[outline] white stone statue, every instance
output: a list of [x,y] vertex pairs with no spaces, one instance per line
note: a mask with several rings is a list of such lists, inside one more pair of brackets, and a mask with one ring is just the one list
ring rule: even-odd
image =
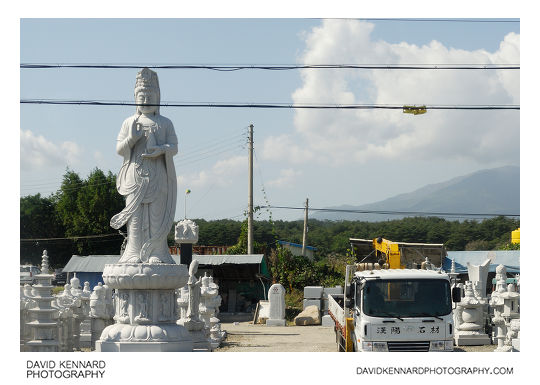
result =
[[457,304],[455,312],[455,332],[454,339],[457,346],[470,345],[485,345],[490,344],[489,336],[483,331],[483,309],[484,303],[474,296],[473,283],[469,281],[466,281],[465,286],[465,295],[462,299],[462,301]]
[[119,263],[160,263],[173,264],[174,261],[170,255],[167,243],[167,236],[172,226],[176,207],[177,184],[173,158],[178,150],[178,143],[172,122],[159,113],[160,93],[158,77],[156,73],[144,67],[137,75],[134,94],[137,105],[136,113],[123,122],[117,141],[117,153],[125,158],[117,178],[117,191],[126,198],[126,207],[111,219],[111,227],[118,229],[127,223],[127,243]]
[[175,241],[180,244],[190,243],[194,244],[198,242],[198,238],[199,228],[197,224],[191,220],[187,219],[178,222],[175,227]]

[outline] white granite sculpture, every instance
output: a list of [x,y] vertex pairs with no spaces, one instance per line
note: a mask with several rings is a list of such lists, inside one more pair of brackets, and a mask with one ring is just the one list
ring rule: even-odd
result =
[[198,268],[198,262],[194,259],[189,266],[189,278],[187,283],[188,293],[188,304],[185,317],[178,320],[176,324],[183,326],[188,331],[193,343],[193,348],[199,350],[211,350],[209,338],[209,329],[206,328],[204,321],[199,318],[199,307],[200,303],[202,279],[197,280],[195,275]]
[[492,260],[488,258],[482,264],[478,265],[474,265],[467,262],[468,273],[469,281],[473,282],[476,287],[476,293],[475,293],[478,298],[486,298],[486,293],[487,279],[489,270],[489,266]]
[[48,274],[49,266],[47,251],[43,250],[41,273],[35,276],[37,284],[33,286],[33,299],[35,302],[35,306],[27,310],[32,321],[26,323],[32,330],[32,339],[26,342],[26,346],[29,351],[36,352],[55,352],[59,350],[59,346],[56,334],[57,324],[56,317],[58,312],[51,305],[53,300],[52,291],[53,286],[51,284],[54,274]]
[[95,347],[95,343],[99,338],[104,328],[109,325],[109,321],[112,317],[108,311],[106,298],[107,294],[107,290],[100,281],[94,289],[90,296],[90,300],[89,304],[90,308],[91,330],[91,347]]
[[286,326],[285,313],[285,291],[284,287],[280,284],[275,284],[270,287],[268,294],[269,304],[270,302],[269,311],[269,317],[266,322],[267,326]]
[[73,352],[72,340],[73,342],[73,312],[70,307],[64,307],[61,305],[60,296],[56,296],[52,304],[53,308],[57,309],[58,315],[58,319],[57,317],[58,325],[57,331],[59,346],[59,351],[64,352]]
[[220,320],[215,316],[219,311],[219,307],[222,300],[219,294],[219,286],[213,282],[213,277],[205,275],[202,279],[201,294],[201,304],[199,308],[201,316],[205,324],[206,328],[208,328],[210,333],[210,344],[213,349],[218,348],[224,337],[224,333],[221,329]]
[[178,222],[175,227],[175,242],[179,244],[194,244],[198,242],[198,238],[199,228],[194,221],[187,219]]
[[91,341],[91,329],[90,306],[90,297],[92,293],[89,282],[85,280],[81,294],[81,307],[83,316],[82,316],[80,325],[79,348],[93,348]]
[[490,344],[490,339],[483,329],[483,311],[484,303],[482,302],[474,296],[473,286],[472,282],[468,281],[465,284],[465,295],[461,302],[457,304],[455,315],[456,324],[455,327],[456,331],[454,335],[454,339],[457,346],[470,345],[485,345]]
[[127,242],[119,263],[106,265],[103,274],[104,284],[116,290],[115,317],[116,323],[105,328],[96,345],[96,351],[191,351],[194,347],[184,326],[176,324],[175,289],[186,285],[188,278],[187,266],[175,264],[168,250],[167,236],[172,226],[175,212],[177,183],[173,157],[177,152],[177,140],[172,123],[159,113],[160,92],[157,74],[145,67],[137,74],[135,87],[136,113],[124,121],[117,139],[117,152],[125,158],[117,178],[117,190],[126,200],[126,207],[111,219],[111,226],[117,229],[127,224]]
[[20,307],[20,347],[21,351],[26,351],[25,343],[32,338],[32,333],[30,328],[27,323],[31,321],[28,310],[32,308],[36,307],[36,303],[33,298],[32,289],[31,285],[26,284],[21,288]]
[[77,351],[81,351],[81,326],[82,322],[86,320],[88,316],[88,312],[85,305],[87,304],[83,296],[83,291],[80,285],[80,281],[78,277],[74,273],[74,277],[70,281],[70,293],[73,301],[70,307],[73,313],[73,319],[72,332],[73,330],[72,340],[73,350]]
[[60,344],[60,351],[67,352],[71,352],[74,350],[75,342],[75,324],[78,323],[75,313],[80,311],[81,305],[81,299],[72,295],[71,288],[71,283],[64,284],[64,291],[56,297],[56,303],[59,308],[60,324],[60,335],[59,340]]
[[502,314],[504,310],[504,301],[502,294],[507,291],[506,277],[506,269],[504,265],[498,265],[496,268],[496,287],[490,298],[489,304],[493,312],[492,323],[495,327],[493,334],[493,340],[497,340],[497,349],[502,352],[504,348],[504,341],[506,337],[506,323]]
[[[512,331],[512,321],[519,319],[520,315],[518,311],[518,305],[519,295],[516,291],[514,284],[509,284],[506,291],[499,294],[499,300],[502,300],[503,304],[502,308],[503,312],[498,315],[504,319],[504,328],[501,334],[497,336],[498,342],[498,348],[494,351],[500,351],[505,352],[513,350],[512,343],[512,339],[517,336],[516,325]],[[519,330],[519,325],[517,329]]]
[[187,286],[185,286],[181,288],[176,290],[177,296],[178,319],[187,319],[187,310],[189,302],[189,291]]
[[173,157],[178,152],[178,143],[172,122],[160,114],[159,108],[160,98],[160,91],[157,73],[144,67],[137,75],[134,94],[137,105],[136,113],[125,120],[118,135],[116,148],[119,155],[123,156],[124,160],[117,178],[117,191],[126,198],[126,207],[111,219],[111,226],[117,229],[127,224],[127,244],[119,263],[175,263],[168,252],[167,237],[173,223],[176,204],[177,186]]

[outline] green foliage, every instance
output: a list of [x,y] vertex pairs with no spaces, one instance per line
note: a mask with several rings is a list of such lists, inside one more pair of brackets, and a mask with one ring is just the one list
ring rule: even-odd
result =
[[[64,175],[60,189],[55,194],[48,198],[42,198],[40,195],[21,197],[20,201],[21,221],[21,239],[62,238],[95,235],[111,234],[115,232],[109,225],[111,217],[122,210],[124,206],[124,199],[116,190],[116,177],[109,171],[107,175],[96,167],[84,181],[76,172],[68,169]],[[118,254],[123,239],[118,236],[108,238],[72,239],[52,239],[40,241],[29,242],[21,240],[21,261],[28,261],[34,263],[39,263],[43,250],[47,249],[52,267],[63,267],[73,254],[89,255],[94,254]]]
[[498,247],[499,250],[520,250],[520,243],[507,243]]
[[[124,199],[116,190],[116,177],[110,172],[106,175],[100,170],[96,168],[91,172],[86,180],[82,180],[75,172],[68,170],[65,175],[60,190],[57,194],[58,200],[56,207],[57,212],[65,228],[65,234],[70,237],[79,236],[110,234],[115,231],[110,227],[110,218],[124,208]],[[117,237],[111,240],[97,239],[81,239],[75,241],[78,253],[83,254],[118,254],[122,242],[121,238]]]

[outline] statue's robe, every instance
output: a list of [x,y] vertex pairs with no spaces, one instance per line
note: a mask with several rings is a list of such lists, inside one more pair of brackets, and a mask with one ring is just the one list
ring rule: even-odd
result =
[[[117,151],[124,159],[116,181],[118,192],[126,198],[126,207],[111,219],[111,227],[118,229],[127,223],[128,240],[124,251],[119,262],[148,262],[149,258],[156,257],[164,263],[175,263],[168,250],[167,237],[173,223],[176,205],[177,187],[175,168],[172,157],[177,153],[178,143],[172,122],[167,118],[157,114],[154,118],[157,124],[152,134],[141,136],[136,142],[128,137],[131,127],[138,115],[133,115],[123,122],[117,141]],[[168,148],[164,154],[154,158],[143,158],[142,154],[147,153],[147,146],[168,145]]]

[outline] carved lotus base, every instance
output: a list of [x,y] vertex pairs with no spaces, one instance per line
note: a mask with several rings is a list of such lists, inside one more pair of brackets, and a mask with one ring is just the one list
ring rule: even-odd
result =
[[188,280],[188,271],[186,265],[167,264],[129,263],[122,264],[106,264],[103,273],[103,280],[110,288],[117,289],[141,289],[145,290],[152,289],[176,289],[185,286]]
[[101,334],[100,340],[96,342],[96,351],[102,352],[119,351],[145,352],[160,351],[175,351],[177,352],[193,350],[193,342],[188,332],[182,326],[171,323],[170,324],[148,325],[138,325],[116,324],[106,327]]

